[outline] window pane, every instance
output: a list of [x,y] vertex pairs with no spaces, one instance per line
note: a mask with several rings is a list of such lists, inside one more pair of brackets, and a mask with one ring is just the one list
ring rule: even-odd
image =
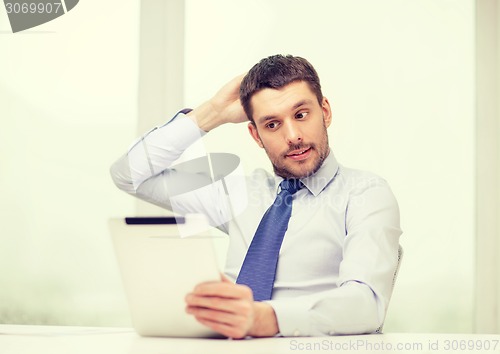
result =
[[[107,220],[110,216],[133,213],[135,201],[114,187],[108,174],[110,163],[124,151],[136,135],[138,32],[138,2],[91,2],[75,7],[69,14],[26,33],[14,34],[2,33],[0,44],[0,164],[0,323],[63,324],[84,324],[93,325],[128,323],[128,316],[107,228]],[[4,21],[0,28],[9,28]]]

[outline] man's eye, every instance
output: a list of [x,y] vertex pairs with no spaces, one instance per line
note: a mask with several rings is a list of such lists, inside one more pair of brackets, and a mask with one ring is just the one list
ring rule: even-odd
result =
[[266,127],[270,129],[274,129],[277,128],[278,124],[275,122],[271,122],[267,124]]
[[308,114],[308,112],[301,112],[297,113],[295,117],[298,119],[300,119],[305,118]]

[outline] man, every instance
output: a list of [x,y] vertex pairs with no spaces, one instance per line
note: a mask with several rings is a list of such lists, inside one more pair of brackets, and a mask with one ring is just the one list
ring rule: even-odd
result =
[[[261,60],[243,77],[237,77],[224,86],[214,97],[195,109],[182,111],[170,122],[148,133],[113,165],[111,172],[116,186],[138,197],[178,212],[201,212],[208,216],[210,222],[228,234],[230,238],[225,274],[220,281],[200,284],[186,297],[186,310],[201,323],[231,338],[276,336],[355,334],[376,332],[383,323],[391,294],[394,275],[397,268],[400,231],[398,205],[386,182],[373,174],[346,168],[338,164],[329,147],[327,129],[333,117],[328,99],[323,97],[317,73],[308,61],[299,57],[276,55]],[[240,192],[241,198],[249,201],[240,214],[232,213],[234,203],[240,196],[229,196],[222,187],[199,188],[176,199],[175,207],[170,197],[175,189],[171,181],[178,171],[170,168],[186,148],[204,134],[225,123],[240,123],[248,120],[248,131],[259,147],[264,148],[273,165],[275,176],[258,169],[248,177],[246,190]],[[275,266],[265,266],[264,272],[256,269],[274,256],[267,253],[271,246],[257,246],[261,239],[268,240],[283,232],[278,242]],[[271,288],[262,292],[260,282],[269,283],[267,272],[271,273]],[[278,224],[282,225],[281,231],[269,231]],[[255,279],[256,273],[267,280]],[[280,199],[282,192],[289,199]],[[293,183],[293,191],[287,189]]]

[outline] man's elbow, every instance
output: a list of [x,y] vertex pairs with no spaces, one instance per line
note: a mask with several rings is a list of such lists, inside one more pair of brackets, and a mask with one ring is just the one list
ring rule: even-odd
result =
[[130,169],[126,165],[125,167],[124,158],[121,158],[113,164],[110,168],[110,174],[113,181],[116,186],[121,190],[126,192],[130,194],[136,194],[136,189],[134,186],[130,173]]
[[353,335],[375,333],[381,329],[385,318],[385,309],[384,302],[374,294],[370,288],[364,284],[356,283],[353,282],[338,289],[336,297],[325,299],[317,304],[315,309],[316,317],[316,325],[324,334],[331,335]]
[[376,303],[367,303],[358,305],[360,306],[342,321],[338,321],[333,334],[344,335],[348,335],[369,334],[379,332],[383,324],[385,316],[381,315]]

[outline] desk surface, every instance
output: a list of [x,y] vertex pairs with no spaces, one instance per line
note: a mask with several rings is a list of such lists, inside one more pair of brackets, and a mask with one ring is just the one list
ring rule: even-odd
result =
[[47,326],[34,326],[0,325],[0,354],[7,354],[128,354],[166,354],[170,353],[181,354],[187,353],[200,354],[220,354],[229,353],[233,354],[260,353],[272,354],[291,353],[431,353],[500,353],[500,335],[464,334],[393,333],[372,335],[350,336],[279,338],[248,339],[244,340],[210,339],[154,338],[144,338],[137,335],[130,329],[126,328],[65,327]]

